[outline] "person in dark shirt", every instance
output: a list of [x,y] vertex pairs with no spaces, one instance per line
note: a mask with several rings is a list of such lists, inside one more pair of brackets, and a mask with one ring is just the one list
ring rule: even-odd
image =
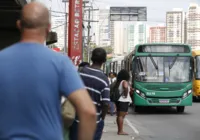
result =
[[91,65],[88,63],[88,62],[83,62],[79,64],[78,69],[79,73],[84,67],[89,66]]
[[84,85],[75,67],[67,56],[62,55],[51,50],[44,45],[47,36],[50,29],[49,10],[44,6],[37,2],[31,2],[23,7],[20,19],[17,22],[17,26],[21,33],[21,40],[20,42],[10,46],[0,52],[0,129],[0,140],[63,140],[63,127],[61,115],[61,96],[66,96],[74,106],[81,121],[79,126],[80,130],[78,136],[79,140],[92,140],[96,125],[96,111],[91,99],[88,94],[88,92],[84,89]]
[[[101,69],[100,69],[103,63],[106,62],[106,52],[104,49],[100,48],[96,48],[92,53],[92,57],[91,59],[93,63],[90,67],[85,67],[81,70],[80,74],[85,85],[85,86],[89,93],[91,98],[92,98],[93,102],[96,107],[97,122],[97,127],[96,132],[94,138],[94,140],[100,140],[101,138],[104,126],[104,122],[106,114],[107,114],[109,102],[110,102],[110,92],[109,83],[108,79]],[[70,134],[70,138],[71,140],[75,140],[77,139],[76,136],[78,131],[77,126],[80,121],[78,117],[76,117],[76,119],[74,122],[74,123],[71,128]]]

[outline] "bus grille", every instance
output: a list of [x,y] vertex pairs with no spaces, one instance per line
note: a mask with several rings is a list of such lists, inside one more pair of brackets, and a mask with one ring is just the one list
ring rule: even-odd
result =
[[[176,104],[180,103],[180,99],[169,99],[169,103],[167,104]],[[154,98],[152,99],[147,100],[149,101],[149,103],[157,104],[161,104],[159,101],[159,99]]]

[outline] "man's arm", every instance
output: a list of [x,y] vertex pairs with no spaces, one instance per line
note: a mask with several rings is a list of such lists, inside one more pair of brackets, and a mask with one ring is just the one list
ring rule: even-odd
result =
[[68,97],[68,98],[74,106],[76,110],[80,120],[79,127],[79,132],[78,139],[81,140],[93,140],[94,132],[95,134],[96,124],[96,110],[94,105],[91,100],[87,91],[83,89],[81,89],[71,93]]
[[103,102],[102,105],[102,120],[105,120],[106,115],[107,115],[109,103],[107,102]]
[[60,85],[59,89],[63,96],[67,97],[71,102],[74,106],[79,117],[80,122],[79,125],[79,131],[78,140],[93,140],[93,136],[95,131],[96,125],[96,111],[93,103],[90,97],[89,98],[89,93],[84,89],[85,87],[76,69],[72,63],[69,59],[70,58],[65,57],[60,66],[61,68],[60,75],[60,79],[59,81]]
[[102,98],[102,119],[105,120],[106,115],[107,115],[109,103],[110,101],[110,88],[108,83],[107,85],[103,90],[101,94]]
[[122,86],[123,86],[123,90],[124,92],[123,93],[125,97],[127,97],[129,93],[128,92],[128,82],[127,81],[123,81]]

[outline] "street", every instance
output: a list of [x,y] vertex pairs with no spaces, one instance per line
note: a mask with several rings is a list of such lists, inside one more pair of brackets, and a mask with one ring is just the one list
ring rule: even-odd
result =
[[177,114],[175,109],[171,108],[163,108],[152,110],[150,110],[146,109],[146,111],[139,114],[138,113],[134,113],[132,109],[131,108],[129,114],[126,118],[125,123],[125,131],[129,133],[131,135],[127,136],[117,136],[115,131],[117,131],[117,126],[113,123],[111,126],[111,122],[115,120],[115,117],[111,117],[109,116],[107,117],[108,123],[105,127],[106,132],[104,134],[102,140],[111,140],[109,139],[119,140],[123,139],[124,140],[132,140],[130,139],[139,140],[199,140],[200,138],[200,120],[199,122],[200,114],[200,102],[198,103],[193,103],[193,106],[189,107],[186,107],[185,113],[183,114]]

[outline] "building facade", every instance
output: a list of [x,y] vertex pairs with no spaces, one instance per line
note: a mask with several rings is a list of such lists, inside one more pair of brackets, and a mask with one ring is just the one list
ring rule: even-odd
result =
[[149,43],[165,43],[166,41],[166,27],[162,27],[159,26],[155,27],[150,27],[149,32]]
[[104,47],[111,46],[110,31],[110,19],[109,15],[110,11],[109,9],[101,9],[99,10],[94,12],[93,17],[92,19],[96,21],[99,21],[97,22],[93,22],[92,25],[91,31],[92,37],[92,41],[97,44],[96,45],[100,47]]
[[136,23],[136,27],[137,31],[136,29],[136,35],[138,31],[138,36],[139,34],[138,39],[138,43],[136,40],[135,45],[140,44],[146,43],[147,41],[147,33],[146,35],[147,29],[146,24],[142,23],[138,23],[137,25]]
[[114,47],[113,45],[114,54],[117,55],[124,55],[126,51],[125,48],[126,48],[125,44],[127,44],[127,38],[124,37],[125,33],[127,33],[126,28],[123,23],[124,22],[119,21],[115,21],[114,23],[114,27],[113,31],[114,29],[114,34],[113,38],[115,39],[113,41],[114,45],[113,43]]
[[114,36],[115,32],[114,27],[114,21],[110,21],[110,35],[111,43],[111,47],[114,48]]
[[117,55],[125,55],[129,53],[134,50],[134,49],[137,44],[140,44],[147,43],[147,28],[146,24],[138,22],[134,22],[134,23],[129,22],[115,21],[114,24],[114,33],[113,42],[114,53]]
[[132,52],[130,51],[134,50],[135,46],[138,44],[148,43],[147,42],[147,25],[141,22],[141,23],[139,22],[137,23],[129,23],[127,27],[128,39],[128,52]]
[[200,49],[200,7],[196,4],[191,4],[189,8],[188,16],[187,25],[187,43],[191,45],[192,49]]
[[[64,32],[65,28],[64,22],[65,24],[65,18],[63,17],[52,17],[52,31],[55,31],[57,33],[58,39],[57,43],[55,43],[56,46],[62,50],[64,48],[65,40],[65,36]],[[68,40],[67,36],[66,39],[67,40]],[[59,25],[64,24],[61,26]],[[67,43],[66,45],[68,46]]]
[[106,47],[111,45],[110,32],[110,16],[109,18],[110,11],[109,9],[105,9],[103,10],[99,10],[99,43],[98,43],[100,47]]
[[184,35],[185,26],[184,28],[185,22],[185,13],[180,9],[174,9],[173,11],[167,12],[166,17],[166,42],[171,43],[186,43],[184,42],[185,40],[185,33]]
[[135,34],[135,26],[133,23],[132,25],[128,25],[127,29],[128,31],[128,52],[132,52],[130,51],[134,50],[135,46],[135,36],[134,38]]

